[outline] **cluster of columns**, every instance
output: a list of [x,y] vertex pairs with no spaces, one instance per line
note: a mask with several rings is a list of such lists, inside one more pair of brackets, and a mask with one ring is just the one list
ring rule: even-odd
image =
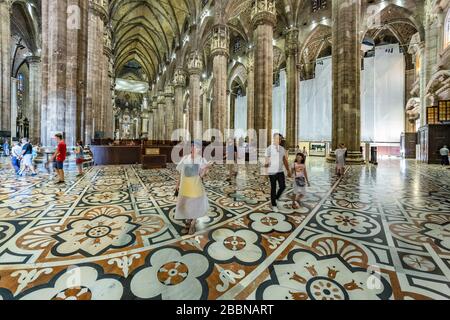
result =
[[111,36],[111,31],[108,27],[108,22],[107,3],[102,0],[90,0],[88,14],[88,30],[87,67],[88,75],[86,85],[86,99],[87,103],[86,116],[84,120],[85,128],[84,138],[87,144],[93,138],[112,138],[112,113],[112,86],[112,59]]
[[[53,133],[64,132],[68,145],[74,145],[77,138],[89,143],[93,137],[113,137],[113,127],[112,92],[114,88],[112,65],[111,32],[108,26],[108,0],[42,0],[42,57],[31,56],[27,60],[30,71],[31,136],[37,138],[45,145],[53,144]],[[229,92],[227,87],[230,31],[224,22],[215,25],[212,30],[211,53],[213,65],[213,88],[211,113],[206,112],[209,101],[201,98],[201,79],[204,63],[200,51],[191,51],[185,69],[177,67],[172,81],[152,96],[152,106],[143,117],[142,130],[150,139],[169,140],[174,129],[183,128],[185,115],[189,119],[188,128],[192,134],[199,136],[206,127],[195,127],[196,122],[211,117],[211,128],[219,129],[223,134],[232,124],[229,107]],[[349,160],[359,162],[362,158],[360,151],[360,32],[361,0],[348,1],[332,1],[332,60],[333,94],[332,151],[341,143],[345,143],[349,151]],[[253,0],[251,18],[254,45],[247,58],[247,125],[249,129],[267,130],[267,142],[271,142],[273,69],[273,35],[276,19],[275,0]],[[11,114],[11,0],[0,0],[0,72],[0,131],[12,131]],[[299,94],[299,72],[296,64],[299,59],[298,29],[293,27],[288,30],[286,37],[287,110],[286,125],[287,146],[292,149],[297,143],[297,114]],[[438,53],[444,14],[436,21],[427,21],[425,28],[426,43],[420,43],[420,96],[423,116],[427,102],[426,84],[434,73],[438,58]],[[184,91],[189,76],[189,102],[187,116],[183,112]],[[426,121],[422,115],[422,125]]]
[[[187,83],[186,79],[187,75],[183,68],[176,68],[172,81],[168,81],[166,86],[155,92],[150,98],[151,108],[141,116],[142,121],[141,128],[141,132],[151,140],[171,140],[174,130],[179,129],[184,129],[183,116],[184,89]],[[198,89],[200,86],[200,77],[201,69],[199,65],[197,73],[195,68],[188,69],[198,76]],[[198,114],[197,119],[200,119],[199,106],[194,109]],[[197,106],[201,105],[197,99]],[[177,139],[180,137],[174,137]]]
[[[271,128],[272,130],[272,100],[273,78],[273,30],[276,24],[276,14],[275,1],[271,0],[255,0],[253,4],[251,15],[251,19],[254,30],[253,37],[255,43],[254,60],[254,104],[255,108],[254,121],[254,129],[258,132],[261,130],[266,130],[266,140],[269,145],[272,139]],[[259,135],[259,139],[264,138]]]
[[229,126],[227,117],[228,113],[227,106],[227,74],[229,54],[229,34],[228,27],[222,24],[218,24],[213,29],[211,48],[211,54],[213,58],[213,77],[214,85],[213,89],[212,118],[212,127],[218,130],[224,134],[224,132]]
[[[232,120],[229,115],[230,95],[227,84],[228,74],[229,46],[229,30],[227,24],[219,23],[212,28],[211,50],[213,75],[213,88],[212,101],[208,101],[208,96],[201,101],[201,76],[203,68],[202,57],[198,51],[191,52],[188,58],[186,72],[180,68],[176,69],[173,82],[174,94],[174,125],[179,128],[183,128],[183,88],[186,84],[186,76],[189,76],[189,103],[187,112],[188,124],[187,129],[195,136],[200,137],[204,128],[196,125],[200,120],[205,121],[207,117],[211,119],[211,127],[219,130],[224,136],[232,124]],[[276,9],[273,0],[255,0],[252,9],[252,22],[254,29],[255,48],[250,54],[248,61],[248,129],[267,129],[267,140],[271,141],[272,94],[273,78],[273,29],[276,23]],[[297,77],[296,50],[292,50],[292,72],[291,77]],[[295,112],[298,98],[296,94],[289,96],[289,109]],[[292,118],[292,123],[289,127],[292,132],[293,141],[289,143],[295,146],[295,118]],[[210,113],[205,112],[205,105],[202,113],[202,105],[212,102]],[[298,89],[298,84],[289,88],[291,92]],[[162,132],[159,124],[155,124],[158,132]],[[292,36],[293,40],[298,35],[298,31]],[[160,139],[161,134],[155,138]],[[292,45],[296,42],[292,40]]]
[[39,140],[40,135],[41,119],[41,58],[37,56],[31,56],[27,57],[27,61],[29,68],[29,91],[30,119],[29,117],[30,125],[30,137],[32,137],[36,140]]
[[[353,1],[332,1],[332,79],[333,83],[332,94],[332,142],[331,149],[334,150],[342,143],[346,145],[348,152],[347,160],[350,162],[363,162],[362,154],[360,151],[361,137],[360,112],[360,83],[361,61],[359,32],[361,8],[361,0],[355,0]],[[333,160],[334,155],[332,151],[330,155],[330,160]]]
[[[56,1],[42,0],[42,33],[41,56],[26,57],[29,68],[29,103],[30,139],[45,145],[53,145],[55,142],[53,138],[55,133],[63,133],[68,145],[73,146],[79,138],[89,144],[94,136],[113,138],[113,117],[112,100],[113,80],[111,33],[107,26],[109,1],[99,0],[60,0]],[[0,68],[0,132],[15,134],[13,128],[15,121],[11,113],[11,97],[15,98],[11,78],[11,0],[0,0]]]
[[203,68],[203,63],[201,55],[198,51],[195,51],[190,54],[187,66],[187,70],[189,75],[189,92],[190,96],[189,105],[189,124],[188,129],[193,137],[202,137],[202,127],[200,124],[201,119],[200,110],[200,89],[201,76]]

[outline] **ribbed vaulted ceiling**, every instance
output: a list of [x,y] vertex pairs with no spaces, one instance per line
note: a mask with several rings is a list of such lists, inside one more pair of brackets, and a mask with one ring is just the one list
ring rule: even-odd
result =
[[195,16],[195,7],[194,0],[113,0],[110,7],[111,11],[112,23],[114,38],[116,61],[116,70],[120,71],[124,65],[133,60],[139,63],[144,70],[149,82],[155,79],[163,64],[167,62],[178,45],[182,41],[183,27],[187,17]]

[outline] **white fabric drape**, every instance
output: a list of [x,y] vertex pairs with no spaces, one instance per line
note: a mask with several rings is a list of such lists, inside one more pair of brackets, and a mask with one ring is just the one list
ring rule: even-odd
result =
[[405,103],[404,99],[405,89],[405,61],[403,53],[400,52],[398,44],[393,45],[377,47],[375,52],[374,71],[375,86],[374,105],[374,142],[392,142],[399,143],[401,134],[404,130],[404,109]]
[[[400,51],[398,44],[381,46],[375,48],[375,57],[364,58],[364,69],[361,73],[361,141],[384,143],[399,143],[401,133],[404,129],[404,120],[405,64],[404,55]],[[300,82],[299,117],[299,141],[330,141],[332,124],[332,73],[331,56],[316,61],[315,79]]]
[[235,130],[234,134],[236,138],[242,137],[246,137],[247,135],[246,130],[247,132],[247,96],[237,96],[235,102],[235,111],[234,118]]
[[299,135],[300,141],[331,141],[332,101],[332,71],[331,56],[316,60],[315,78],[313,79],[300,82],[300,97],[299,102],[300,104],[299,121],[296,122],[299,124]]
[[273,101],[272,110],[272,131],[280,133],[285,136],[286,134],[286,87],[286,74],[285,70],[280,70],[280,85],[276,87],[273,87],[273,96],[272,103]]
[[374,103],[375,92],[374,77],[374,64],[375,60],[374,57],[364,58],[364,69],[361,73],[361,141],[375,141],[374,126],[374,112],[375,108]]

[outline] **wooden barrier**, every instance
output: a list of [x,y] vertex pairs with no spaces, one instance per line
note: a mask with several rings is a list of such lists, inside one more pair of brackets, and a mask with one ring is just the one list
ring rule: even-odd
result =
[[93,155],[94,165],[112,165],[133,164],[137,164],[141,163],[141,146],[96,146],[92,145],[91,148]]

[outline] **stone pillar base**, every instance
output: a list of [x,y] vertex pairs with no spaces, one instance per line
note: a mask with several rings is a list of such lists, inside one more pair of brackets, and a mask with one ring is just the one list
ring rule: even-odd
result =
[[[346,160],[346,164],[353,165],[364,164],[365,162],[362,153],[358,151],[356,152],[348,151],[347,154]],[[332,150],[326,158],[327,162],[335,162],[336,160],[335,154]]]

